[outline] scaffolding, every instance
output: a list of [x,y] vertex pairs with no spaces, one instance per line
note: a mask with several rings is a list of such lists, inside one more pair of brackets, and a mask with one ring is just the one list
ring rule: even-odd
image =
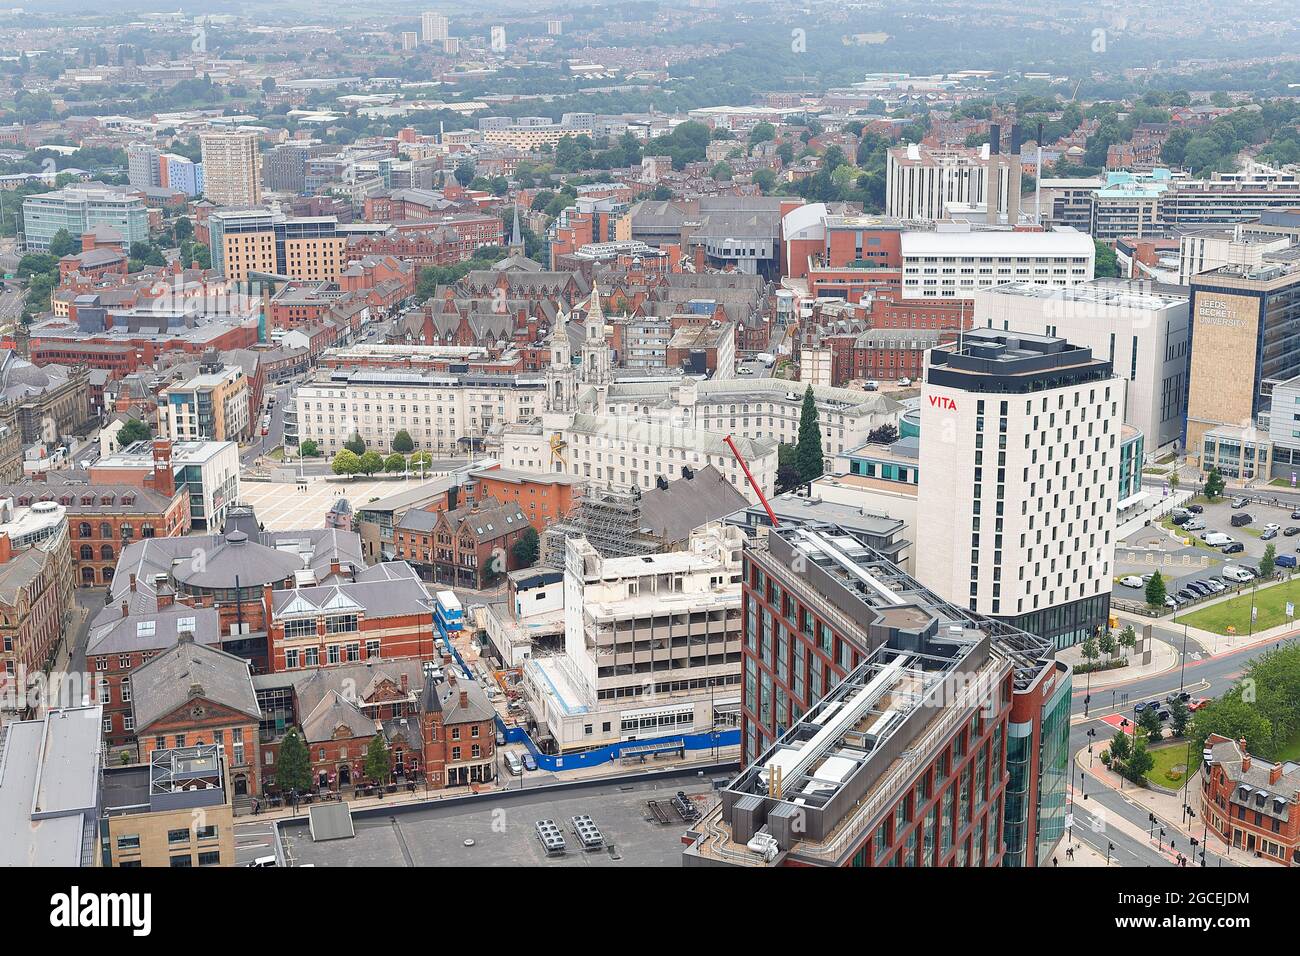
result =
[[662,545],[642,523],[642,506],[640,493],[604,492],[584,499],[569,518],[548,528],[543,537],[543,559],[545,566],[562,571],[565,566],[565,540],[570,537],[585,537],[602,557],[625,557],[646,555],[658,552]]

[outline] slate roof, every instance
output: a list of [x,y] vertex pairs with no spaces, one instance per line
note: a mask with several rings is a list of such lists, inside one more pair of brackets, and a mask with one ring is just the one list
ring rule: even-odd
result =
[[371,737],[377,732],[377,722],[372,718],[368,717],[353,703],[342,696],[336,691],[330,691],[315,707],[303,721],[303,730],[306,741],[310,744],[333,740],[340,727],[346,728],[352,737]]
[[220,614],[215,608],[196,608],[174,604],[165,608],[143,609],[123,615],[120,603],[108,604],[97,613],[90,626],[86,655],[91,656],[105,654],[120,654],[161,650],[177,644],[183,621],[187,632],[192,633],[196,643],[207,645],[219,644],[221,637]]
[[748,500],[714,466],[710,465],[696,471],[693,478],[679,478],[670,482],[667,489],[656,487],[642,493],[641,502],[641,525],[666,545],[686,540],[694,529],[749,506]]
[[261,714],[251,679],[248,662],[242,658],[189,640],[183,640],[132,671],[132,706],[138,734],[191,699],[203,699],[260,720]]
[[384,576],[359,576],[355,582],[344,580],[321,586],[278,590],[272,593],[273,614],[278,618],[284,616],[359,613],[370,619],[431,613],[429,596],[416,573],[404,562],[390,562]]

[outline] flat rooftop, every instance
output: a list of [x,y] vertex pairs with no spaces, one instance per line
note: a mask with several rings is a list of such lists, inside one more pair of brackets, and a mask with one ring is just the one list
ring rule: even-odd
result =
[[[705,812],[715,801],[712,778],[732,776],[735,766],[700,774],[694,771],[655,779],[620,778],[558,791],[528,786],[526,775],[523,789],[511,778],[513,788],[492,795],[490,801],[472,800],[390,815],[355,818],[355,838],[314,843],[305,821],[282,827],[286,848],[295,865],[347,867],[680,867],[685,822],[657,823],[647,805],[652,800],[666,803],[681,789]],[[583,853],[569,828],[569,819],[576,814],[589,814],[611,848]],[[569,850],[562,856],[546,856],[533,827],[541,819],[551,819],[564,831]],[[490,811],[504,809],[505,827],[500,826],[501,815]]]

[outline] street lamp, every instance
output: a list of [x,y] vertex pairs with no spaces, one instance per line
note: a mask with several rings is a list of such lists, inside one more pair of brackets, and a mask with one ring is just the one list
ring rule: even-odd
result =
[[1109,862],[1111,854],[1115,850],[1115,846],[1112,841],[1108,841],[1107,853],[1106,858],[1106,866],[1109,866]]

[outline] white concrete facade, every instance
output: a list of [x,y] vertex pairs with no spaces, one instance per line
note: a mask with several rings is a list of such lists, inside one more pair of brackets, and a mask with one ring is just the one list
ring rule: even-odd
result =
[[1074,344],[1090,348],[1094,357],[1109,360],[1123,383],[1123,421],[1143,432],[1148,452],[1167,447],[1181,439],[1186,410],[1187,372],[1190,329],[1187,295],[1155,291],[1136,283],[1099,280],[1064,290],[1051,290],[1023,283],[1013,283],[977,292],[974,301],[974,326],[1036,335],[1059,336]]

